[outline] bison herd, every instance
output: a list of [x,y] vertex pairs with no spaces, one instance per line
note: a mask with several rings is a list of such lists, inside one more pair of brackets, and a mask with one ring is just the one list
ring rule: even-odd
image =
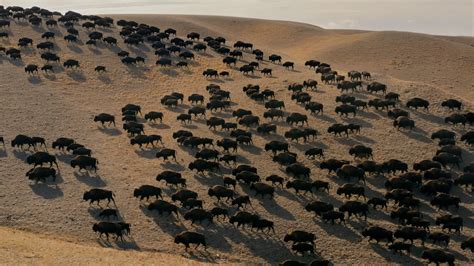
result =
[[[191,150],[194,157],[187,165],[188,170],[204,176],[211,172],[220,177],[220,184],[208,187],[206,196],[186,188],[189,177],[184,172],[167,170],[157,173],[155,184],[143,184],[129,193],[140,201],[146,201],[148,212],[155,212],[164,219],[171,215],[199,224],[204,228],[213,223],[226,221],[240,229],[249,228],[263,234],[275,234],[276,225],[270,217],[254,212],[252,205],[256,198],[273,201],[276,194],[283,190],[299,195],[313,197],[303,208],[326,224],[345,226],[352,219],[366,219],[375,210],[386,210],[392,221],[399,224],[399,228],[391,229],[380,224],[367,225],[359,234],[370,241],[385,242],[388,250],[409,256],[416,242],[440,244],[446,248],[424,248],[420,257],[428,262],[453,264],[456,258],[448,249],[453,232],[462,234],[465,218],[454,214],[464,204],[462,198],[452,195],[453,187],[458,186],[471,191],[474,185],[474,164],[463,161],[463,145],[471,148],[474,144],[474,131],[470,130],[461,135],[448,129],[441,129],[431,134],[431,138],[439,147],[436,153],[411,163],[396,159],[376,162],[377,155],[371,147],[360,144],[353,145],[345,152],[354,159],[350,161],[333,158],[321,147],[309,147],[304,152],[304,156],[323,170],[327,170],[329,178],[344,182],[335,188],[322,178],[315,178],[314,168],[304,164],[298,154],[292,151],[293,144],[311,143],[323,134],[333,134],[335,138],[349,138],[368,130],[360,123],[334,123],[325,130],[313,128],[308,117],[323,115],[324,104],[314,100],[319,85],[316,79],[308,79],[298,83],[292,83],[285,87],[292,101],[303,107],[305,112],[285,111],[289,103],[279,98],[274,90],[250,83],[240,90],[227,90],[216,84],[209,84],[205,89],[208,94],[171,92],[159,101],[165,109],[187,108],[182,103],[187,100],[191,106],[174,118],[165,116],[164,111],[152,111],[142,114],[142,106],[128,103],[121,110],[122,129],[127,133],[131,146],[154,149],[157,160],[178,162],[180,151],[170,148],[161,135],[148,133],[147,123],[154,124],[173,119],[180,122],[184,129],[177,129],[171,134],[178,147]],[[98,16],[86,16],[73,12],[62,14],[39,8],[1,7],[0,12],[0,28],[9,28],[12,21],[25,20],[34,27],[43,23],[48,27],[64,26],[68,32],[63,38],[70,43],[78,42],[77,25],[89,31],[87,45],[96,46],[100,41],[107,45],[118,45],[118,40],[111,36],[104,36],[100,29],[120,27],[120,35],[127,47],[150,44],[159,58],[155,63],[165,68],[174,64],[185,68],[195,56],[191,49],[198,53],[210,48],[224,56],[223,64],[236,65],[244,56],[255,55],[255,60],[236,69],[246,75],[254,73],[264,59],[264,52],[255,48],[252,43],[236,41],[230,51],[223,37],[205,37],[201,43],[201,34],[194,32],[187,34],[186,39],[179,38],[175,29],[160,30],[156,26]],[[304,65],[318,74],[322,83],[340,90],[341,94],[334,99],[337,105],[333,112],[342,117],[357,116],[358,112],[383,111],[396,129],[410,131],[419,126],[408,110],[413,109],[427,112],[436,104],[417,97],[402,102],[398,93],[389,91],[389,86],[375,80],[371,73],[364,71],[350,71],[345,75],[333,69],[330,64],[314,60],[307,60]],[[47,142],[43,137],[18,135],[11,140],[12,148],[34,150],[26,159],[26,163],[34,167],[25,174],[30,181],[47,183],[50,177],[54,183],[60,170],[56,155],[47,151]],[[258,163],[241,164],[240,150],[253,145],[255,136],[281,135],[282,139],[268,141],[262,148],[272,156],[272,160],[283,168],[285,175],[273,174],[266,176],[259,174]],[[68,164],[79,171],[98,171],[99,162],[91,150],[70,138],[60,137],[51,143],[52,148],[74,156]],[[93,224],[92,230],[109,239],[109,235],[122,240],[131,233],[131,225],[123,220],[117,209],[107,208],[99,213],[100,222]],[[474,126],[474,113],[467,111],[461,101],[447,98],[439,106],[453,113],[443,119],[447,125],[464,128]],[[280,238],[292,244],[288,247],[297,255],[316,254],[315,233],[293,229]],[[49,40],[36,45],[37,49],[48,50],[40,55],[47,63],[40,68],[32,63],[25,67],[26,73],[35,74],[38,70],[53,71],[54,67],[49,62],[60,62],[60,57],[54,53],[55,43]],[[183,231],[175,236],[174,243],[185,245],[186,251],[191,245],[207,247],[219,244],[208,241],[206,233]],[[114,191],[93,188],[83,193],[83,200],[99,206],[102,200],[115,206]],[[209,131],[219,131],[226,136],[219,139],[196,135],[185,127],[199,119],[205,119]],[[266,109],[263,113],[236,107],[230,95],[238,93]],[[385,194],[381,197],[368,197],[366,181],[374,178],[384,180]],[[18,48],[0,49],[13,60],[21,60],[21,49],[34,45],[32,39],[24,37],[18,40]],[[106,113],[99,113],[92,119],[103,127],[116,127],[116,116]],[[131,57],[129,52],[122,50],[117,54],[123,64],[130,65],[143,63],[148,59],[141,57]],[[418,209],[424,199],[440,212],[433,225],[429,216]],[[270,54],[267,61],[280,64],[287,69],[294,69],[296,64],[276,54]],[[347,199],[338,206],[323,200],[332,190]],[[209,78],[229,77],[229,72],[206,68],[201,74]],[[474,251],[474,239],[470,237],[461,242],[461,248]],[[63,62],[64,68],[78,68],[82,65],[77,60],[69,59]],[[384,95],[375,99],[366,101],[356,95],[365,90],[367,94]],[[206,200],[223,203],[210,209],[204,208]],[[56,39],[53,31],[41,34],[44,40]],[[248,188],[249,194],[239,194],[235,189],[237,185]],[[167,186],[175,191],[169,197],[160,186]],[[329,260],[314,260],[312,265],[328,265]],[[280,265],[305,265],[297,261],[288,260]],[[106,66],[95,66],[95,72],[106,72]],[[260,70],[264,75],[272,75],[272,69],[265,68]],[[230,112],[231,118],[218,117],[221,112]],[[281,122],[292,128],[281,133]],[[5,149],[4,137],[0,137],[0,141]],[[316,201],[312,195],[321,195]],[[10,38],[6,32],[1,37]]]

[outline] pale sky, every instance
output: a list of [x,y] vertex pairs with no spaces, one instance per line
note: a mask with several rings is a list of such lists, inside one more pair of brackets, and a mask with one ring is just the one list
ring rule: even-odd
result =
[[36,5],[42,7],[63,12],[69,10],[73,10],[85,14],[190,14],[247,17],[305,22],[326,28],[332,28],[409,31],[443,35],[456,35],[473,36],[474,12],[474,0],[137,0],[38,0],[0,0],[0,5],[19,5],[25,7]]

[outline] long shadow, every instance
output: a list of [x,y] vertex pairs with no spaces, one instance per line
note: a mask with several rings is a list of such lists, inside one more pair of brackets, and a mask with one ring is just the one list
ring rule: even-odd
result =
[[176,70],[172,69],[160,69],[160,73],[163,73],[161,74],[166,75],[172,77],[177,77],[179,74]]
[[302,196],[303,195],[298,195],[293,192],[286,189],[278,189],[274,192],[278,195],[286,198],[291,201],[294,201],[299,202],[303,204],[308,202],[309,201]]
[[73,51],[71,52],[79,53],[79,54],[83,53],[83,50],[78,46],[74,44],[70,45],[72,44],[68,44],[67,46],[69,50]]
[[98,77],[98,81],[99,80],[104,83],[106,84],[110,84],[112,81],[109,76],[105,75],[99,75]]
[[99,176],[91,176],[89,172],[81,172],[75,171],[74,174],[75,178],[79,181],[91,187],[104,187],[108,184]]
[[180,108],[185,109],[189,109],[191,106],[185,103],[181,102],[179,105]]
[[167,213],[162,214],[164,215],[159,215],[158,212],[153,212],[148,210],[146,205],[140,205],[139,207],[142,212],[143,212],[145,216],[152,218],[154,222],[158,225],[163,232],[168,234],[174,237],[176,234],[181,233],[181,232],[186,230],[186,228],[180,220],[183,217],[176,217],[175,214],[168,215]]
[[54,74],[58,74],[66,71],[66,69],[60,64],[55,64],[57,65],[53,65],[55,73],[54,71]]
[[394,253],[381,245],[384,245],[382,244],[371,243],[370,245],[373,250],[384,258],[386,258],[388,261],[396,263],[400,265],[423,265],[425,264],[421,262],[410,256]]
[[66,72],[69,77],[75,81],[80,82],[85,82],[87,79],[85,75],[83,73],[75,71],[71,71],[73,72]]
[[320,115],[318,114],[316,115],[311,115],[311,117],[314,117],[316,119],[320,119],[327,122],[331,123],[335,123],[338,121],[332,117],[329,116],[325,114]]
[[50,186],[46,184],[40,183],[38,184],[31,184],[30,187],[35,194],[44,198],[45,199],[53,199],[64,196],[64,194],[60,188],[56,185],[54,186]]
[[219,245],[216,245],[212,246],[213,248],[223,252],[229,252],[232,250],[232,246],[229,242],[230,239],[240,237],[245,238],[245,236],[237,229],[232,229],[232,227],[228,228],[221,228],[221,227],[217,230],[213,232],[209,232],[208,230],[199,229],[195,231],[201,233],[202,233],[206,235],[206,236],[209,240],[210,243],[219,243]]
[[216,178],[217,176],[210,173],[206,174],[208,175],[195,174],[193,175],[194,179],[198,181],[200,183],[209,187],[211,187],[215,185],[222,185],[222,178]]
[[31,28],[36,32],[41,33],[45,32],[45,29],[41,26],[32,26]]
[[[117,247],[124,250],[141,250],[141,249],[135,241],[131,235],[127,236],[124,236],[124,241],[120,241],[116,242]],[[128,239],[129,241],[126,240]]]
[[356,97],[357,95],[357,99],[368,99],[369,97],[365,94],[363,94],[359,92],[355,92],[353,93]]
[[119,46],[109,45],[104,45],[100,44],[99,48],[106,48],[110,51],[114,53],[117,53],[122,50]]
[[[92,218],[93,218],[98,221],[103,221],[114,222],[122,221],[124,220],[119,210],[117,209],[116,209],[118,217],[114,217],[112,216],[107,218],[103,218],[99,217],[100,212],[104,210],[103,208],[93,208],[90,207],[89,206],[88,211]],[[105,208],[109,208],[112,206],[109,206]]]
[[425,135],[426,134],[421,134],[417,133],[417,129],[410,131],[401,130],[397,130],[404,135],[409,138],[411,138],[424,143],[433,143],[433,140]]
[[42,81],[40,77],[36,75],[31,75],[33,76],[30,76],[26,79],[32,84],[40,84]]
[[[166,110],[176,113],[180,113],[178,114],[184,113],[185,109],[178,105],[179,106],[173,107],[166,107]],[[198,120],[193,120],[196,121],[200,121]]]
[[26,162],[26,158],[31,154],[35,152],[34,151],[26,150],[20,150],[14,149],[12,152],[13,154],[16,158]]
[[453,187],[451,191],[452,193],[453,194],[461,198],[463,203],[468,205],[473,204],[474,204],[474,197],[472,197],[473,193],[472,188],[471,190],[467,189],[465,189],[462,187]]
[[134,151],[138,156],[149,159],[156,159],[156,154],[158,150],[156,149],[138,149]]
[[199,128],[195,125],[189,124],[182,124],[181,122],[181,126],[188,129],[194,129]]
[[115,239],[112,235],[108,240],[104,238],[98,238],[97,241],[100,246],[108,248],[112,248],[114,247],[113,242],[116,246],[121,249],[128,250],[126,249],[140,250],[140,248],[131,236],[124,236],[122,241],[119,239]]
[[149,126],[156,129],[170,129],[171,127],[169,125],[165,124],[149,123]]
[[239,147],[240,149],[252,154],[256,155],[260,155],[262,153],[262,149],[259,147],[251,145],[252,146],[246,145],[239,145]]
[[63,153],[58,153],[60,154],[56,154],[56,157],[59,161],[69,164],[70,162],[75,156],[71,154]]
[[264,200],[259,196],[255,198],[258,199],[263,207],[271,214],[275,216],[279,217],[285,220],[289,220],[293,221],[297,219],[287,210],[281,206],[273,199],[268,199],[267,195]]
[[145,79],[147,78],[143,71],[140,69],[134,66],[126,66],[126,69],[127,71],[132,77],[137,78]]
[[357,116],[362,117],[364,117],[370,119],[377,119],[381,117],[381,116],[369,111],[359,111],[358,113],[357,111]]
[[101,55],[102,53],[100,50],[95,48],[96,47],[90,47],[89,45],[88,49],[92,54],[97,55]]
[[237,166],[237,164],[247,164],[252,163],[247,158],[241,155],[236,155],[236,163],[230,162],[228,163],[230,164],[224,163],[226,162],[221,162],[221,168],[229,168],[229,169]]
[[348,146],[353,146],[358,144],[362,144],[360,142],[356,140],[351,138],[341,137],[336,137],[335,139],[338,143]]
[[209,58],[213,58],[216,56],[213,56],[213,55],[206,52],[200,52],[202,53],[197,53],[198,55],[204,57]]
[[59,52],[63,51],[63,49],[60,49],[62,48],[58,45],[55,45],[53,48],[54,51]]
[[[64,180],[60,171],[60,169],[56,169],[57,171],[56,177],[54,182],[53,182],[55,185],[60,184],[64,182]],[[52,180],[51,178],[50,180]]]
[[272,233],[270,234],[261,232],[257,233],[247,228],[240,227],[239,229],[230,227],[229,229],[220,231],[222,237],[230,240],[239,245],[243,245],[255,256],[264,260],[268,263],[274,265],[279,262],[289,257],[293,257],[289,250],[281,240],[276,236]]
[[7,157],[8,157],[8,155],[7,150],[3,147],[4,148],[0,148],[0,158]]
[[321,221],[318,219],[319,220],[315,220],[315,222],[320,228],[324,230],[329,234],[337,237],[343,239],[356,243],[361,241],[361,236],[356,233],[345,225],[336,223],[334,225],[329,222],[330,223],[325,223]]
[[15,66],[19,67],[21,66],[25,66],[25,64],[22,59],[18,60],[19,59],[15,60],[9,59],[10,63]]
[[46,79],[50,81],[56,81],[57,79],[55,75],[53,74],[46,74],[44,75],[45,79]]
[[178,147],[183,151],[187,153],[193,157],[195,156],[195,154],[198,150],[199,149],[195,149],[188,147],[180,145]]
[[186,167],[176,162],[172,161],[167,161],[163,163],[161,163],[161,167],[162,167],[169,170],[174,171],[181,172],[186,170]]
[[103,32],[108,32],[109,33],[113,32],[113,29],[109,28],[106,28],[102,27],[97,30],[99,30]]
[[230,134],[229,133],[228,131],[221,131],[211,130],[211,132],[215,135],[219,136],[223,138],[227,137],[228,138]]
[[372,124],[366,121],[356,117],[351,118],[347,119],[349,121],[346,121],[354,124],[359,125],[363,128],[371,128],[373,127]]
[[216,116],[223,118],[229,118],[229,119],[233,117],[231,113],[219,112],[221,113],[217,113]]
[[144,44],[141,44],[137,46],[132,46],[131,45],[130,50],[142,51],[149,52],[150,50],[150,48]]
[[443,117],[437,116],[431,113],[414,110],[411,113],[427,121],[438,124],[443,125],[445,125]]
[[98,127],[98,130],[105,134],[112,136],[117,136],[122,134],[122,132],[117,128]]
[[259,134],[257,135],[267,140],[268,141],[276,140],[281,141],[286,141],[286,139],[281,135],[277,133],[278,134]]
[[354,135],[353,138],[354,139],[359,142],[370,144],[374,144],[375,142],[375,141],[368,137],[361,135]]
[[33,55],[36,54],[36,50],[32,47],[25,47],[27,48],[23,48],[21,49],[22,53],[29,55]]

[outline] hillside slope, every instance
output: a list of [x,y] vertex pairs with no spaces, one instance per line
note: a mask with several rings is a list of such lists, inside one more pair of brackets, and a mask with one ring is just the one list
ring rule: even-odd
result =
[[328,30],[315,26],[301,23],[240,18],[209,16],[166,15],[161,16],[147,15],[120,15],[122,17],[145,22],[155,22],[165,27],[172,26],[180,31],[194,31],[199,32],[206,36],[222,36],[231,40],[242,40],[254,43],[257,47],[263,47],[267,51],[278,52],[301,62],[314,58],[332,63],[338,69],[343,70],[364,69],[371,72],[404,80],[429,84],[470,101],[474,100],[474,78],[472,74],[472,67],[474,63],[474,37],[447,37],[405,32],[377,32],[346,30]]
[[[411,168],[413,163],[432,157],[438,149],[437,141],[431,140],[431,133],[443,128],[455,131],[459,137],[473,127],[453,127],[444,123],[443,118],[453,113],[441,107],[442,100],[454,97],[464,102],[464,111],[473,110],[472,70],[474,65],[473,47],[465,40],[399,32],[333,31],[297,23],[220,17],[141,15],[124,15],[119,17],[166,28],[177,28],[180,38],[193,30],[206,35],[227,37],[229,46],[237,39],[251,42],[267,54],[277,53],[296,64],[294,72],[267,61],[261,62],[261,68],[273,68],[273,77],[265,77],[260,74],[244,76],[234,67],[223,65],[221,56],[210,49],[203,53],[195,53],[197,58],[189,63],[189,68],[162,68],[155,65],[156,57],[150,45],[126,46],[119,37],[118,28],[100,30],[107,36],[113,36],[120,40],[118,47],[100,44],[96,47],[85,46],[88,32],[78,26],[81,43],[69,44],[63,41],[66,30],[61,26],[54,30],[57,34],[55,51],[63,62],[67,59],[79,59],[81,66],[78,70],[65,70],[61,64],[55,65],[55,74],[26,75],[23,68],[28,64],[44,65],[40,57],[41,52],[34,48],[24,49],[22,61],[14,61],[0,55],[0,71],[2,78],[0,85],[0,135],[4,137],[7,145],[0,148],[0,225],[66,239],[79,245],[94,246],[93,252],[102,252],[97,247],[104,243],[91,229],[101,209],[82,201],[83,193],[92,188],[113,190],[120,217],[132,225],[132,233],[125,242],[111,241],[106,245],[121,250],[126,249],[173,254],[199,261],[218,263],[276,264],[287,259],[297,259],[309,262],[318,256],[338,264],[422,264],[421,253],[425,247],[439,247],[427,242],[424,247],[417,241],[410,257],[394,254],[383,244],[370,243],[361,236],[361,231],[369,225],[378,224],[395,231],[399,224],[390,218],[390,211],[395,208],[391,202],[388,210],[370,210],[368,219],[351,218],[345,225],[324,223],[303,207],[316,198],[340,207],[347,199],[335,190],[346,182],[319,168],[320,159],[312,160],[305,157],[305,151],[310,147],[324,148],[325,159],[335,158],[360,163],[347,153],[350,147],[357,144],[371,146],[377,163],[396,158],[407,162]],[[176,189],[156,181],[157,174],[165,170],[179,171],[187,181],[187,188],[197,192],[206,210],[218,206],[229,208],[231,215],[238,211],[236,207],[208,196],[209,187],[222,184],[222,175],[230,175],[232,166],[222,165],[221,172],[200,174],[187,169],[197,151],[177,144],[171,133],[181,129],[190,130],[196,136],[212,138],[216,141],[230,136],[229,131],[209,130],[204,117],[194,118],[191,124],[184,125],[175,119],[179,114],[186,113],[191,106],[186,97],[196,92],[210,98],[205,86],[214,83],[231,92],[232,109],[207,113],[207,118],[214,116],[233,122],[232,111],[241,108],[250,110],[263,120],[264,105],[249,99],[241,89],[248,84],[258,84],[263,89],[273,89],[276,98],[285,102],[287,115],[292,112],[308,114],[309,126],[321,132],[316,139],[306,142],[291,142],[289,150],[298,154],[298,160],[311,169],[311,179],[330,182],[330,193],[318,192],[313,195],[298,194],[285,188],[276,188],[275,199],[262,198],[244,184],[237,185],[236,195],[249,194],[253,205],[245,208],[275,222],[275,233],[264,233],[231,225],[228,221],[218,220],[208,226],[206,222],[193,224],[183,218],[186,208],[180,208],[178,217],[157,214],[148,210],[146,201],[141,202],[132,196],[134,189],[145,184],[160,186],[167,201]],[[387,84],[389,91],[400,93],[402,103],[413,97],[424,97],[431,102],[429,111],[406,109],[417,124],[413,131],[396,130],[385,111],[369,109],[359,111],[355,117],[340,117],[333,111],[338,104],[334,100],[340,93],[333,84],[320,84],[317,91],[308,91],[313,100],[324,104],[324,115],[312,115],[292,99],[287,87],[292,83],[321,77],[303,66],[305,60],[314,58],[326,61],[342,73],[352,69],[372,71],[374,80]],[[140,104],[143,114],[152,111],[164,112],[164,123],[149,123],[139,116],[139,121],[144,123],[146,134],[160,134],[163,138],[163,146],[177,150],[177,162],[156,160],[157,148],[130,146],[130,138],[122,128],[121,108],[128,103]],[[32,167],[24,162],[31,151],[10,148],[10,141],[18,134],[45,137],[49,151],[58,157],[60,171],[56,182],[36,183],[28,181],[24,174]],[[272,122],[278,126],[277,134],[261,135],[253,128],[248,129],[253,135],[253,145],[238,145],[238,163],[255,165],[262,179],[275,173],[289,179],[284,168],[273,161],[271,153],[264,150],[264,145],[271,140],[285,140],[284,133],[292,128],[282,120]],[[452,193],[462,199],[461,209],[448,211],[464,217],[464,232],[452,235],[449,249],[461,264],[473,263],[469,253],[461,250],[460,243],[474,233],[474,201],[472,193],[455,186]],[[51,149],[51,143],[59,137],[69,137],[91,149],[100,163],[97,173],[70,168],[71,153]],[[291,245],[281,240],[287,232],[296,229],[311,231],[316,234],[316,255],[302,258],[291,253]],[[47,27],[34,28],[26,23],[14,22],[10,29],[11,38],[0,40],[0,45],[7,47],[14,46],[20,37],[31,37],[36,45]],[[209,248],[187,251],[173,242],[174,236],[185,229],[206,233]],[[354,123],[362,126],[361,133],[350,137],[336,137],[326,131],[334,123]],[[383,197],[385,191],[383,176],[367,176],[366,193],[368,198]],[[138,66],[124,66],[116,54],[122,49],[130,51],[132,55],[147,57],[146,63]],[[164,108],[159,99],[174,91],[184,93],[185,101],[176,108]],[[432,224],[440,211],[430,205],[429,198],[416,193],[421,200],[421,209]],[[115,114],[117,126],[103,127],[92,120],[99,113]],[[230,71],[230,78],[208,79],[201,75],[206,68]],[[463,159],[462,167],[474,161],[471,147],[458,143],[462,149]],[[359,99],[366,101],[384,97],[362,91],[353,94]],[[254,56],[246,51],[238,66],[253,60]],[[97,65],[107,66],[107,73],[99,74],[93,71]],[[453,168],[453,175],[460,175],[460,169]],[[439,227],[432,226],[434,231],[442,231]],[[22,255],[22,249],[12,250]]]

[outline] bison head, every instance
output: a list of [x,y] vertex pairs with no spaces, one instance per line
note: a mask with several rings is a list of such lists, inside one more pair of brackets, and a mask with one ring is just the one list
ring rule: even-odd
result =
[[215,193],[213,189],[211,187],[208,191],[208,195],[212,197],[213,195],[214,197]]
[[36,161],[34,156],[30,155],[31,156],[28,156],[26,160],[28,164],[32,164],[36,162],[34,161]]
[[179,235],[178,234],[175,238],[174,243],[176,244],[185,243],[185,240],[183,236]]
[[293,239],[292,235],[288,234],[286,234],[284,238],[285,243],[286,242],[294,240]]
[[139,197],[141,195],[141,191],[139,189],[135,189],[134,191],[134,195],[133,193],[134,197]]
[[98,224],[94,224],[92,230],[93,228],[94,233],[95,232],[99,231],[99,227]]
[[365,237],[367,237],[369,235],[369,231],[366,229],[364,230],[363,230],[361,234]]
[[175,194],[173,194],[171,198],[173,202],[178,201],[176,200],[180,200],[180,199],[179,195]]

